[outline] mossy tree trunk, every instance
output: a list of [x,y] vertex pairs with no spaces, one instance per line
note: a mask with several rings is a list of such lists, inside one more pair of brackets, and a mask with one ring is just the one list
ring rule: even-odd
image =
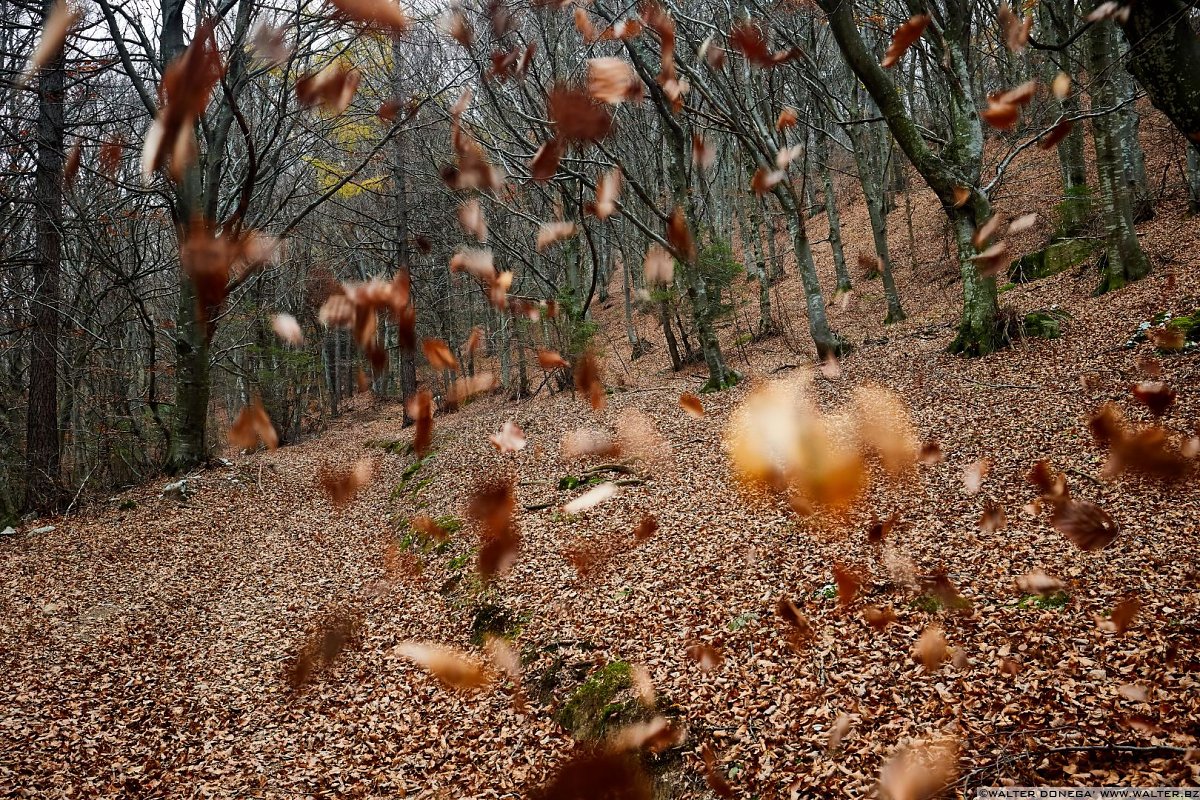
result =
[[[651,101],[663,130],[667,153],[666,173],[672,200],[676,208],[682,209],[687,227],[694,241],[699,230],[696,220],[695,193],[689,190],[688,172],[691,150],[691,142],[680,121],[673,113],[669,102],[648,64],[648,57],[643,45],[636,40],[624,42],[635,69],[648,88]],[[706,286],[693,254],[677,253],[680,270],[675,278],[687,294],[702,355],[710,374],[705,389],[718,390],[737,383],[739,375],[726,365],[712,322],[712,311]]]
[[1000,341],[996,330],[998,309],[995,279],[979,275],[969,257],[974,254],[970,233],[989,211],[986,196],[973,189],[964,205],[955,207],[955,188],[978,186],[982,162],[983,133],[971,89],[971,70],[965,55],[971,38],[972,4],[967,0],[946,0],[941,36],[931,41],[945,80],[930,82],[946,88],[950,135],[947,145],[936,153],[928,147],[896,87],[873,53],[868,51],[857,28],[854,4],[843,0],[817,0],[829,19],[829,28],[850,67],[871,96],[900,148],[939,198],[955,232],[963,278],[963,311],[958,334],[949,349],[962,354],[981,354],[993,351]]
[[739,232],[742,244],[743,260],[748,276],[758,282],[759,290],[759,319],[757,336],[765,336],[774,333],[774,325],[771,313],[770,292],[770,280],[766,273],[765,263],[760,257],[756,258],[755,249],[757,238],[751,234],[748,211],[755,205],[755,199],[739,191],[742,202],[738,215],[740,226]]
[[845,258],[842,240],[840,220],[829,164],[829,144],[826,136],[818,135],[816,139],[818,156],[823,185],[825,206],[829,229],[829,237],[837,280],[837,291],[842,292],[850,291],[852,285]]
[[[1075,123],[1066,136],[1056,146],[1063,188],[1063,200],[1057,205],[1058,217],[1058,233],[1064,237],[1076,237],[1085,229],[1090,213],[1090,194],[1087,183],[1084,126]],[[1075,0],[1062,0],[1055,4],[1042,3],[1037,6],[1040,35],[1048,41],[1065,42],[1069,40],[1077,14]],[[1058,52],[1056,65],[1054,60],[1044,59],[1043,83],[1050,84],[1059,68],[1073,78],[1082,72],[1077,41]],[[1065,98],[1056,101],[1061,117],[1075,117],[1080,111],[1079,96],[1075,86]]]
[[[1128,146],[1120,115],[1109,113],[1092,117],[1091,122],[1102,213],[1106,237],[1104,267],[1097,293],[1117,290],[1149,273],[1149,263],[1138,242],[1135,228],[1131,194],[1126,177],[1126,158],[1124,150]],[[1117,68],[1114,58],[1116,41],[1114,25],[1102,21],[1089,32],[1088,53],[1088,71],[1092,78],[1090,88],[1093,110],[1110,109],[1119,102],[1119,87],[1113,77],[1113,71]]]
[[[1128,12],[1128,17],[1120,24],[1130,47],[1126,63],[1155,106],[1167,116],[1181,133],[1188,137],[1194,149],[1200,150],[1200,37],[1195,30],[1189,3],[1178,0],[1138,0],[1123,6]],[[1104,22],[1100,27],[1108,27],[1111,23]]]

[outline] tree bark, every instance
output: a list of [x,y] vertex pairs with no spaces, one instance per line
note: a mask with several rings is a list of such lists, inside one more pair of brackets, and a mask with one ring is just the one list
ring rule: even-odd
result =
[[[1127,60],[1128,67],[1152,101],[1190,141],[1193,148],[1200,151],[1200,38],[1194,29],[1188,4],[1180,0],[1138,0],[1122,7],[1128,10],[1129,16],[1121,25],[1130,48]],[[1102,22],[1101,28],[1110,24]]]
[[[62,51],[42,67],[38,86],[37,157],[35,172],[35,253],[32,266],[33,280],[29,376],[29,396],[26,425],[26,509],[42,513],[56,511],[65,497],[61,479],[61,446],[59,434],[57,377],[59,338],[59,282],[62,248],[64,147],[65,139],[64,112],[65,56]],[[43,0],[43,16],[48,19],[56,0]]]
[[[1101,204],[1106,235],[1104,265],[1101,281],[1096,290],[1097,294],[1119,289],[1149,273],[1149,264],[1137,241],[1131,197],[1126,177],[1126,159],[1124,150],[1127,145],[1120,116],[1111,113],[1091,118]],[[1101,23],[1088,33],[1089,76],[1093,76],[1090,88],[1093,109],[1110,108],[1118,102],[1119,88],[1113,77],[1115,38],[1113,25]]]
[[963,308],[958,333],[949,348],[951,352],[976,356],[994,351],[1003,341],[997,328],[998,306],[995,278],[980,275],[968,256],[975,254],[969,235],[963,239],[964,228],[973,229],[989,212],[986,196],[974,188],[963,205],[956,205],[955,188],[978,186],[982,162],[983,136],[979,115],[970,92],[971,78],[964,51],[970,39],[970,8],[967,0],[948,0],[945,5],[945,27],[941,39],[943,69],[947,72],[948,114],[951,124],[951,139],[939,154],[929,149],[891,79],[864,45],[855,21],[853,4],[844,0],[817,0],[828,17],[831,32],[851,68],[876,103],[895,140],[939,199],[956,232],[963,278]]

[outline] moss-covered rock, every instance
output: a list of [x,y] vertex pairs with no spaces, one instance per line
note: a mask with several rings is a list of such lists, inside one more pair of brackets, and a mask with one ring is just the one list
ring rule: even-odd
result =
[[576,740],[591,741],[603,739],[610,730],[649,717],[633,693],[632,669],[625,661],[613,661],[598,669],[573,692],[555,716],[556,721],[571,733]]
[[496,636],[504,638],[513,638],[519,634],[523,624],[523,620],[499,604],[487,602],[479,606],[473,614],[471,624],[471,642],[476,645],[481,645],[487,636]]
[[1021,328],[1022,334],[1027,337],[1050,339],[1060,338],[1062,334],[1062,328],[1069,315],[1061,310],[1051,309],[1052,310],[1030,312],[1023,317]]
[[1009,279],[1015,283],[1025,283],[1058,274],[1081,263],[1093,255],[1097,248],[1095,241],[1081,239],[1064,239],[1050,243],[1041,250],[1030,253],[1013,262],[1009,271]]

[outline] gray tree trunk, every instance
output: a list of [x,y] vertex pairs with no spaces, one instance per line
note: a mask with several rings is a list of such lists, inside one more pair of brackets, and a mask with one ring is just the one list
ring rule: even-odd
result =
[[[1101,207],[1106,235],[1104,267],[1097,294],[1118,289],[1150,273],[1149,263],[1139,245],[1134,225],[1131,193],[1126,178],[1126,159],[1124,151],[1127,142],[1122,135],[1122,121],[1119,115],[1111,113],[1090,118],[1091,122],[1099,183]],[[1111,24],[1101,23],[1089,31],[1088,54],[1088,71],[1092,78],[1090,93],[1094,110],[1113,107],[1119,101],[1119,87],[1113,77],[1115,42],[1115,30]]]

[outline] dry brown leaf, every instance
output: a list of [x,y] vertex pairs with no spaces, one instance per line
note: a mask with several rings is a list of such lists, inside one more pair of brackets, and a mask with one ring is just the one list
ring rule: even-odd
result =
[[281,340],[295,346],[300,346],[305,342],[300,325],[293,315],[280,313],[273,316],[272,321],[272,328],[274,332]]
[[322,469],[318,475],[320,486],[335,508],[344,506],[353,501],[360,489],[370,481],[373,469],[372,461],[368,457],[358,461],[354,466],[347,470]]
[[58,0],[46,17],[38,43],[18,81],[18,86],[25,86],[38,71],[61,52],[70,29],[82,19],[83,15],[79,9],[70,7],[65,0]]
[[630,64],[625,60],[614,57],[590,58],[587,63],[587,91],[595,100],[615,106],[627,101],[639,101],[643,96],[644,88]]
[[525,448],[527,444],[525,433],[514,421],[508,420],[502,426],[499,432],[489,438],[490,443],[502,453],[510,453],[517,452]]
[[479,198],[473,198],[458,207],[458,217],[461,225],[465,232],[472,234],[476,239],[482,243],[487,241],[488,233],[487,224]]
[[257,395],[242,410],[228,432],[229,442],[239,449],[252,450],[256,448],[260,439],[269,451],[278,448],[278,435],[260,399]]
[[433,398],[432,391],[427,387],[419,390],[405,402],[405,410],[407,414],[415,423],[415,429],[412,447],[418,458],[423,458],[429,450],[432,441],[433,431]]
[[981,459],[970,464],[964,469],[963,478],[963,482],[964,488],[968,495],[975,495],[980,491],[983,481],[989,472],[991,467],[991,461],[988,459]]
[[684,392],[679,398],[679,404],[688,415],[697,419],[703,418],[705,414],[704,409],[699,397],[693,394]]
[[915,660],[922,664],[927,672],[935,671],[948,657],[948,650],[946,640],[939,625],[934,624],[926,628],[913,647],[913,653]]
[[1016,585],[1022,592],[1043,596],[1049,596],[1065,589],[1063,581],[1048,574],[1039,568],[1017,578]]
[[929,800],[939,795],[955,780],[957,773],[958,745],[954,742],[947,742],[902,749],[887,762],[881,770],[879,786],[887,800]]
[[470,659],[464,653],[448,647],[414,642],[402,642],[393,648],[394,653],[415,663],[436,677],[449,688],[461,690],[477,690],[485,687],[490,683],[487,674],[481,665]]
[[422,351],[433,368],[455,371],[459,369],[457,360],[446,342],[440,339],[427,338],[422,341]]
[[613,482],[604,482],[594,487],[565,505],[561,509],[562,513],[570,515],[577,514],[594,507],[614,497],[619,492],[619,487]]
[[649,285],[670,285],[673,281],[674,259],[670,252],[658,245],[652,243],[647,250],[644,261],[644,280]]
[[864,607],[863,615],[866,622],[875,630],[880,631],[886,629],[889,625],[897,620],[897,616],[891,607],[882,608],[872,605]]
[[1109,515],[1097,505],[1084,501],[1066,500],[1055,505],[1051,521],[1052,526],[1065,536],[1081,550],[1088,551],[1103,549],[1113,542],[1119,532],[1119,528]]
[[622,179],[622,171],[618,166],[597,179],[595,202],[592,209],[596,217],[602,221],[607,219],[617,211],[617,201],[620,194]]
[[558,242],[575,236],[578,232],[578,226],[573,222],[556,221],[542,223],[539,227],[536,242],[536,248],[539,253]]
[[515,508],[515,498],[512,480],[495,480],[476,489],[469,500],[467,511],[469,517],[477,523],[481,540],[478,562],[479,573],[485,582],[496,576],[505,574],[515,561],[520,544],[520,536],[516,528],[514,516]]
[[696,642],[686,647],[686,655],[697,664],[701,671],[706,673],[714,671],[723,663],[724,658],[720,649],[700,642]]
[[932,18],[926,14],[919,14],[913,16],[896,29],[881,65],[885,68],[890,68],[896,65],[905,52],[920,39]]
[[393,0],[328,0],[336,9],[336,16],[396,35],[405,33],[411,25],[409,19]]

